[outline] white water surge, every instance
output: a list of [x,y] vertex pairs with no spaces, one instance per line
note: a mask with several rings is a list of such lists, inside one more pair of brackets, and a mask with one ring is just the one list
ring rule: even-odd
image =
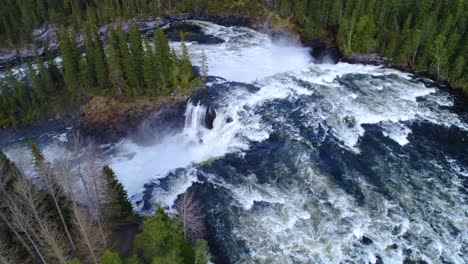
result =
[[[227,40],[224,44],[214,45],[189,44],[189,51],[196,65],[203,49],[207,52],[211,75],[217,75],[230,81],[249,82],[258,89],[253,90],[242,84],[225,82],[211,84],[211,90],[224,83],[229,88],[212,100],[218,105],[212,130],[204,126],[207,107],[196,102],[189,102],[185,115],[185,126],[183,130],[172,133],[153,145],[140,145],[128,139],[118,145],[119,152],[110,160],[110,164],[135,201],[142,199],[143,184],[152,182],[156,184],[152,201],[170,208],[178,194],[185,192],[193,183],[199,181],[197,174],[205,175],[205,180],[228,195],[228,204],[218,202],[232,228],[222,241],[227,255],[234,263],[378,263],[401,263],[406,259],[440,263],[442,259],[450,263],[465,263],[468,244],[468,207],[460,178],[466,169],[448,156],[436,161],[428,159],[423,170],[413,168],[412,125],[422,123],[455,128],[466,133],[468,126],[459,116],[448,109],[454,102],[449,95],[414,80],[412,76],[398,71],[375,66],[353,65],[344,63],[319,65],[313,64],[307,50],[298,46],[275,43],[266,35],[244,28],[228,27],[193,21],[208,33]],[[367,125],[378,126],[383,136],[390,139],[378,147],[388,150],[399,149],[399,153],[385,154],[386,160],[375,160],[367,169],[376,175],[375,179],[347,165],[340,176],[356,189],[348,190],[326,172],[316,157],[322,155],[321,145],[336,142],[339,146],[336,154],[351,159],[360,157]],[[241,161],[253,145],[267,141],[271,133],[286,135],[289,146],[259,157],[258,167],[265,166],[263,175],[226,166],[225,170],[230,172],[230,177],[221,176],[224,171],[206,172],[198,163],[233,153]],[[170,186],[158,187],[158,183],[179,167],[186,170],[168,181]],[[282,150],[286,153],[279,162],[273,159]],[[239,240],[248,250],[237,249]],[[372,242],[361,243],[365,237]]]

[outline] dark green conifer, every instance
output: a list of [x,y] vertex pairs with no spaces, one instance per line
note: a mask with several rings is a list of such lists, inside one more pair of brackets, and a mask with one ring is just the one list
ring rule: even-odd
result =
[[118,216],[123,219],[133,215],[133,206],[129,201],[127,193],[123,185],[119,181],[116,176],[113,170],[110,167],[106,166],[103,169],[103,174],[105,178],[107,185],[108,190],[113,194],[115,194],[115,196],[118,212]]

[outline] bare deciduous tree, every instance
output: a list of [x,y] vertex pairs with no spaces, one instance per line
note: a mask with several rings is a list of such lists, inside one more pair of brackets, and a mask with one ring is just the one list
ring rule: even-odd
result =
[[67,264],[67,258],[66,247],[63,241],[63,236],[59,231],[48,219],[48,214],[41,204],[42,197],[40,193],[35,189],[30,180],[20,176],[14,183],[14,190],[17,195],[18,200],[17,203],[21,204],[21,208],[24,215],[30,215],[34,220],[34,224],[37,225],[40,235],[41,242],[44,246],[44,252],[47,257],[52,260],[62,264]]
[[40,240],[40,236],[35,228],[35,227],[30,216],[24,213],[18,204],[18,199],[13,189],[14,182],[21,177],[20,173],[2,152],[0,152],[0,195],[2,202],[0,205],[0,222],[10,230],[15,235],[16,239],[30,255],[33,258],[38,259],[43,263],[47,263],[41,249]]
[[[105,201],[108,197],[105,183],[101,173],[102,164],[100,164],[100,158],[96,146],[93,141],[88,141],[87,145],[84,145],[82,140],[78,134],[75,134],[73,138],[74,153],[80,161],[78,163],[78,174],[88,198],[88,207],[93,215],[95,216],[98,227],[98,231],[101,235],[104,244],[107,244],[107,238],[104,226],[102,222],[104,218],[103,201]],[[79,157],[82,150],[87,154]]]
[[75,187],[80,177],[77,172],[74,172],[72,168],[71,160],[66,157],[57,160],[54,167],[57,174],[61,175],[63,182],[65,191],[68,193],[72,203],[72,212],[73,232],[75,235],[77,248],[80,255],[90,263],[97,263],[98,257],[104,252],[106,245],[106,240],[102,238],[103,234],[107,236],[106,230],[98,230],[102,227],[96,223],[97,221],[79,201],[76,197],[75,192]]
[[75,206],[73,209],[74,216],[73,221],[75,227],[74,231],[77,236],[77,245],[81,253],[82,252],[87,252],[90,254],[82,254],[83,259],[85,259],[91,263],[97,263],[99,258],[103,253],[106,247],[105,241],[102,239],[102,235],[100,231],[95,218],[93,218],[86,209]]
[[193,193],[185,193],[178,198],[175,204],[176,209],[178,214],[178,217],[181,222],[184,234],[185,237],[192,242],[199,238],[203,237],[205,231],[204,220],[204,216],[201,210],[201,205],[197,199],[195,198]]
[[64,197],[64,194],[62,188],[58,183],[56,177],[51,168],[40,151],[35,145],[31,143],[31,150],[35,159],[35,168],[42,181],[43,184],[46,190],[52,199],[56,210],[59,216],[64,231],[67,237],[69,243],[73,251],[77,250],[76,249],[67,224],[66,220],[65,220],[62,206],[60,203],[60,199]]
[[9,246],[7,244],[1,237],[0,239],[0,264],[11,264],[15,263],[15,251]]

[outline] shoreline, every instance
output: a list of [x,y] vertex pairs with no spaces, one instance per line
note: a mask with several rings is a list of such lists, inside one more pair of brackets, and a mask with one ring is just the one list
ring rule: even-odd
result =
[[[316,38],[305,42],[304,37],[293,22],[287,25],[281,25],[284,27],[276,30],[269,18],[261,17],[255,18],[247,16],[237,15],[210,15],[199,13],[180,13],[178,14],[163,16],[156,16],[144,18],[133,18],[107,24],[99,27],[100,37],[105,43],[107,40],[107,33],[111,27],[116,27],[118,23],[122,23],[124,31],[128,31],[129,25],[133,23],[139,24],[141,34],[147,34],[159,27],[162,28],[166,27],[172,23],[187,20],[198,20],[207,21],[226,26],[238,26],[247,27],[269,35],[273,38],[284,36],[301,45],[312,49],[311,55],[317,63],[322,63],[325,58],[330,58],[334,63],[343,62],[354,64],[358,64],[382,66],[410,73],[418,77],[430,79],[441,87],[445,88],[457,97],[468,97],[468,93],[464,92],[462,88],[453,86],[446,80],[440,79],[427,71],[429,70],[416,71],[409,66],[402,65],[401,63],[394,62],[374,53],[354,53],[350,56],[345,56],[340,52],[335,40],[330,44],[325,43],[322,39]],[[42,45],[47,44],[51,52],[56,56],[60,54],[60,51],[57,38],[58,27],[50,24],[46,24],[33,31],[35,43],[30,47],[25,49],[0,47],[0,70],[4,70],[10,67],[14,67],[32,60],[34,60],[34,53],[37,52],[42,56],[44,51]],[[82,33],[78,33],[76,38],[80,50],[84,46]]]

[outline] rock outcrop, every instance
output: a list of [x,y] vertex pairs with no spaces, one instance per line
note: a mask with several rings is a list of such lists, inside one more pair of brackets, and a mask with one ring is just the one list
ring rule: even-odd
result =
[[182,125],[183,123],[183,114],[186,100],[182,99],[161,98],[159,97],[123,98],[105,97],[96,96],[83,107],[75,126],[79,130],[81,135],[86,136],[91,135],[99,142],[111,142],[135,133],[139,130],[140,125],[145,120],[145,125],[149,127],[164,127],[180,125],[180,122],[176,121],[178,117],[182,116]]

